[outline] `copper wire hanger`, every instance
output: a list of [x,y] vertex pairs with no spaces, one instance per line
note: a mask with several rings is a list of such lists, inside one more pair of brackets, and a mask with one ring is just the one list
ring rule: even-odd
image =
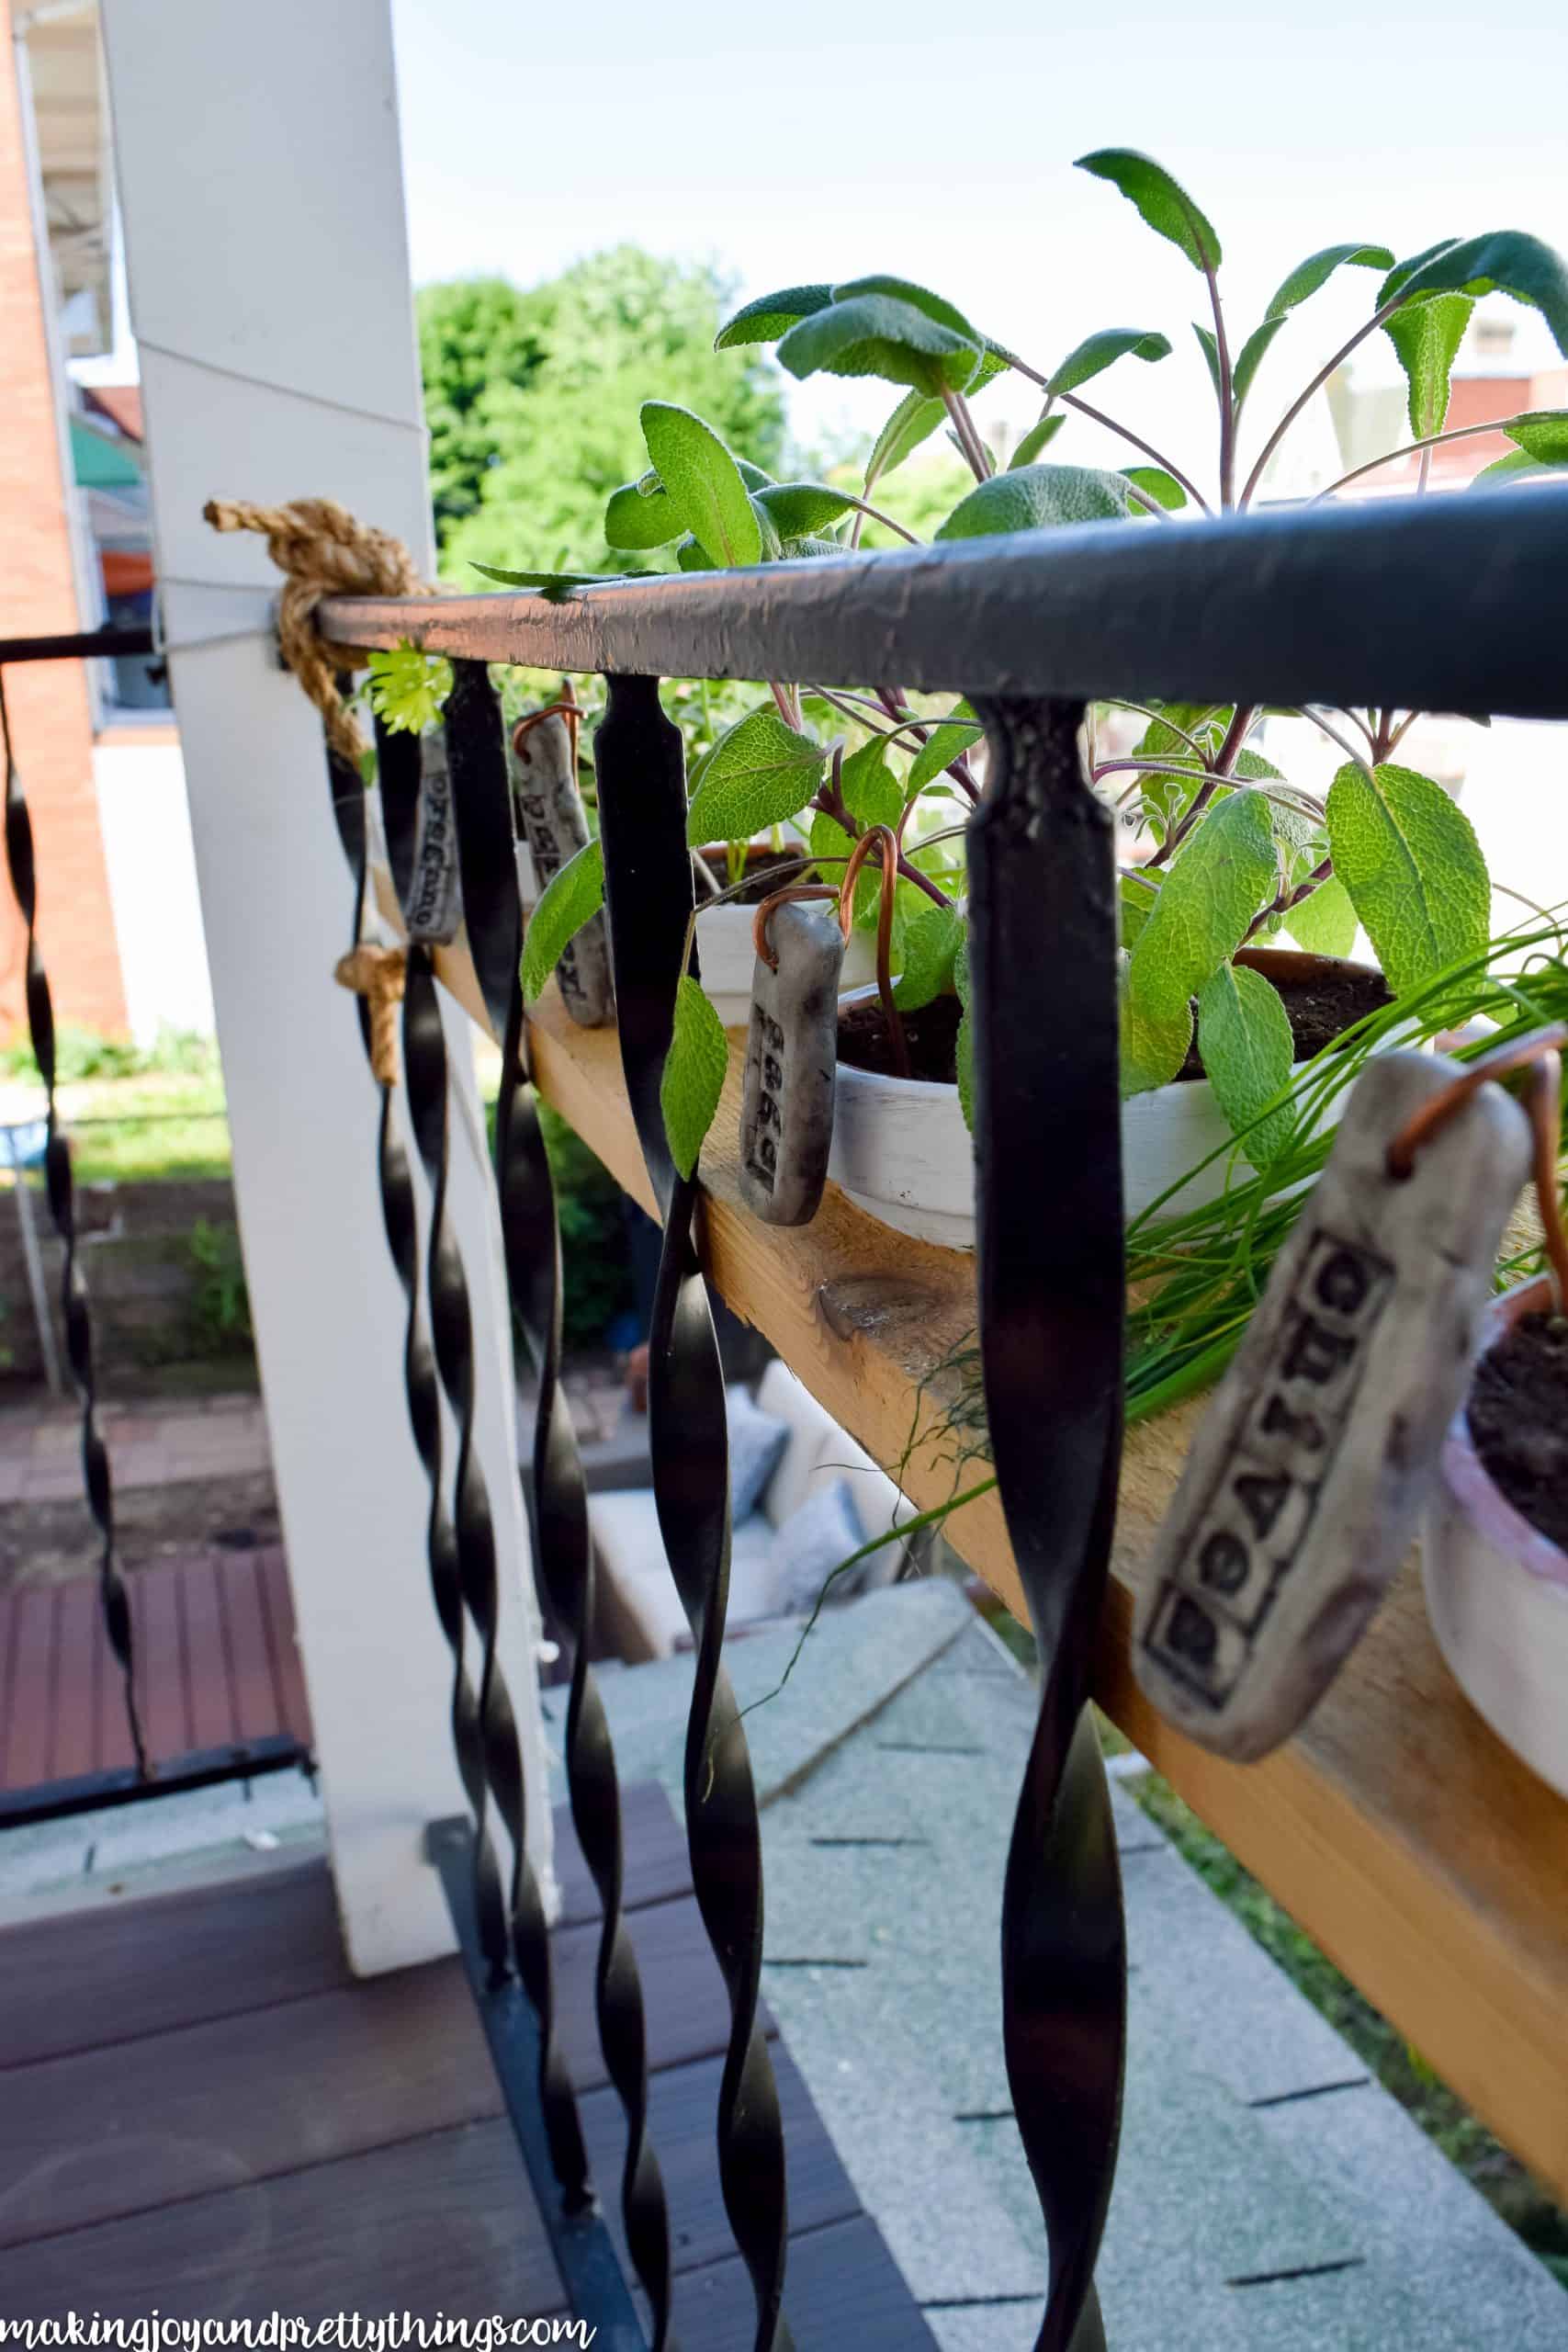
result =
[[1480,1057],[1410,1115],[1388,1145],[1385,1165],[1390,1179],[1402,1182],[1413,1174],[1416,1154],[1424,1144],[1443,1128],[1483,1085],[1512,1072],[1528,1069],[1532,1077],[1525,1101],[1533,1133],[1533,1174],[1556,1313],[1562,1314],[1568,1295],[1568,1243],[1558,1185],[1562,1100],[1562,1047],[1568,1043],[1568,1024],[1557,1023],[1529,1033]]

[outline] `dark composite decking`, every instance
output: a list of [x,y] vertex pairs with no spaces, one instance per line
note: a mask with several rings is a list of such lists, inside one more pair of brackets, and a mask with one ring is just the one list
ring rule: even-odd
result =
[[[356,1984],[344,1966],[324,1860],[265,1864],[239,1878],[0,1928],[0,2318],[22,2320],[79,2312],[209,2318],[385,2313],[544,2316],[567,2307],[543,2222],[528,2188],[459,1965],[455,1960]],[[670,2197],[678,2290],[676,2329],[684,2352],[736,2352],[751,2342],[750,2288],[724,2218],[712,2140],[727,2007],[691,1891],[683,1838],[660,1792],[649,1785],[626,1796],[627,1894],[648,2007],[653,2128]],[[792,2245],[786,2304],[798,2352],[924,2352],[933,2340],[828,2139],[804,2083],[775,2034],[772,2044],[787,2132]],[[624,2130],[598,2050],[592,1999],[597,1903],[563,1815],[557,1820],[566,1907],[554,1939],[561,2027],[604,2202],[614,2222]]]

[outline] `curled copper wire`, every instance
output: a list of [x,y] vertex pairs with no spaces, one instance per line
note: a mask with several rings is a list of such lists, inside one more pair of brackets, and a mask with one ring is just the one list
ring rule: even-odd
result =
[[512,746],[513,753],[528,764],[531,756],[524,748],[527,736],[546,719],[558,715],[562,716],[568,723],[572,770],[576,772],[581,712],[570,677],[563,677],[560,695],[557,700],[521,718],[513,729]]
[[1528,1034],[1479,1057],[1410,1116],[1389,1143],[1385,1162],[1389,1177],[1401,1182],[1412,1174],[1416,1154],[1485,1083],[1527,1069],[1531,1075],[1525,1104],[1532,1126],[1533,1173],[1556,1312],[1562,1313],[1568,1292],[1568,1229],[1564,1226],[1558,1183],[1562,1103],[1562,1047],[1568,1043],[1568,1024],[1556,1023]]

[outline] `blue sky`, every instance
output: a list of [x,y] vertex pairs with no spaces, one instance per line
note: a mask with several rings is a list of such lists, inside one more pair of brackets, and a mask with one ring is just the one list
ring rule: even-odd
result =
[[[416,279],[494,269],[531,283],[596,247],[630,238],[666,254],[714,257],[750,294],[795,281],[890,270],[932,284],[1038,364],[1049,365],[1093,327],[1160,326],[1177,342],[1177,360],[1118,370],[1116,408],[1132,422],[1164,422],[1190,448],[1208,394],[1188,322],[1201,314],[1201,280],[1111,188],[1070,169],[1074,156],[1099,144],[1145,147],[1176,172],[1213,220],[1225,247],[1226,303],[1240,339],[1290,266],[1323,244],[1359,237],[1410,253],[1443,235],[1523,227],[1568,250],[1562,92],[1568,85],[1568,7],[1521,0],[1479,14],[1441,0],[1328,0],[1280,8],[1007,0],[939,8],[920,0],[813,0],[776,12],[717,4],[523,9],[498,0],[394,0],[412,265]],[[1256,404],[1277,409],[1369,305],[1371,273],[1345,272],[1285,331],[1259,378]],[[886,390],[819,384],[796,396],[799,429],[878,421],[890,402]]]

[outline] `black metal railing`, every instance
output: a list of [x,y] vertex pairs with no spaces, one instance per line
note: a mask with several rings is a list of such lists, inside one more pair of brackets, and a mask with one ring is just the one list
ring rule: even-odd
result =
[[[967,694],[987,730],[991,763],[970,842],[980,1339],[998,1481],[1042,1657],[1041,1705],[1001,1895],[1005,2051],[1021,2135],[1040,2196],[1051,2265],[1040,2352],[1090,2352],[1104,2342],[1092,2280],[1115,2160],[1124,2041],[1125,1945],[1115,1846],[1100,1748],[1086,1707],[1090,1654],[1107,1580],[1120,1455],[1122,1283],[1114,876],[1108,817],[1086,785],[1076,743],[1083,703],[1100,695],[1347,703],[1568,718],[1568,506],[1540,492],[1234,519],[1153,531],[1095,528],[597,587],[551,601],[512,594],[428,602],[335,598],[320,608],[319,626],[343,651],[412,641],[459,663],[458,709],[477,707],[485,661],[606,676],[610,701],[594,748],[625,1081],[665,1228],[650,1351],[649,1409],[660,1527],[696,1649],[684,1786],[693,1882],[728,1996],[731,2023],[716,2126],[727,2209],[755,2290],[757,2352],[782,2352],[785,2213],[783,2134],[756,2010],[763,1911],[757,1810],[744,1738],[722,1662],[730,1535],[723,1390],[692,1227],[698,1188],[670,1165],[658,1094],[692,901],[681,739],[659,707],[661,677],[878,680]],[[589,1556],[555,1391],[544,1384],[535,1523],[548,1589],[584,1609]],[[459,817],[465,895],[515,906],[504,774],[476,765]],[[479,969],[516,1105],[526,1078],[511,931],[480,943]],[[515,1225],[511,1279],[547,1332],[555,1234],[537,1198]],[[1048,977],[1059,1015],[1048,1025],[1008,1017]],[[611,2065],[641,2154],[637,2069]],[[663,2210],[643,2200],[644,2243],[656,2245]],[[600,1826],[615,1804],[613,1772],[592,1797]],[[627,2010],[601,2009],[606,2052]],[[1071,1131],[1071,1152],[1041,1149],[1052,1129]]]
[[[138,1694],[133,1603],[118,1554],[111,1463],[98,1422],[99,1401],[90,1299],[81,1263],[71,1148],[60,1114],[53,995],[43,956],[39,927],[40,906],[47,919],[47,876],[40,879],[34,831],[14,742],[5,685],[6,670],[24,663],[151,655],[159,649],[152,628],[105,628],[96,631],[0,640],[0,743],[6,761],[6,843],[9,879],[25,928],[25,995],[30,1043],[46,1095],[45,1188],[52,1223],[62,1246],[61,1307],[66,1358],[79,1405],[84,1495],[98,1536],[98,1589],[104,1637],[117,1664],[134,1766],[0,1792],[0,1827],[16,1826],[297,1766],[310,1768],[309,1751],[289,1735],[254,1739],[235,1747],[158,1758],[149,1753]],[[27,1182],[18,1167],[14,1182]]]

